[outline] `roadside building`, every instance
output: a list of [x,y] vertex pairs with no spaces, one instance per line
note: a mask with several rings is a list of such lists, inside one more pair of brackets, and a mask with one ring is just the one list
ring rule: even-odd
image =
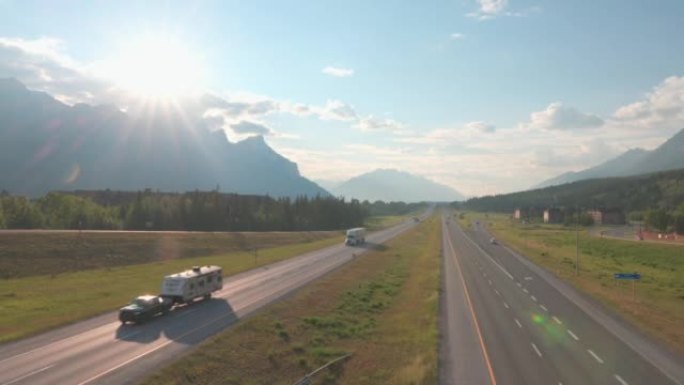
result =
[[522,220],[529,221],[540,221],[542,218],[542,210],[535,208],[516,208],[513,215],[514,219],[522,221]]
[[543,215],[543,219],[544,223],[561,223],[564,221],[565,217],[564,213],[561,209],[557,208],[548,208],[544,210]]
[[514,211],[514,216],[513,214],[514,219],[520,220],[523,219],[524,215],[523,210],[519,208],[516,208]]
[[621,225],[625,224],[625,216],[621,209],[609,209],[601,208],[599,209],[589,210],[587,213],[593,218],[594,224],[599,225]]

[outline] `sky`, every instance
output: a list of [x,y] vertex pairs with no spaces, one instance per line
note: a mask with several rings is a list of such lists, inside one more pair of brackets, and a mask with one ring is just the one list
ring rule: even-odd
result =
[[684,127],[684,50],[682,46],[684,2],[677,0],[595,0],[591,1],[499,0],[406,1],[402,0],[294,1],[0,1],[0,77],[15,77],[33,89],[45,91],[67,103],[114,104],[127,111],[135,107],[134,100],[179,98],[210,93],[213,101],[191,111],[236,141],[251,135],[263,135],[272,148],[297,163],[304,177],[327,182],[341,181],[378,168],[394,168],[424,176],[471,196],[523,190],[560,173],[588,168],[637,146],[651,150]]

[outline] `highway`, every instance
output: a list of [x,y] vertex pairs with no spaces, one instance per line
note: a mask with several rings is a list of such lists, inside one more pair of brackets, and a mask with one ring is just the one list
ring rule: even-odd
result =
[[456,220],[443,218],[443,248],[444,262],[440,359],[440,384],[477,384],[630,385],[647,384],[672,385],[684,383],[684,361],[681,356],[654,341],[594,301],[503,245],[490,243],[491,235],[478,223],[473,223],[473,230],[465,231],[459,227]]
[[[54,385],[65,384],[125,384],[138,382],[152,370],[188,351],[198,343],[235,323],[247,315],[318,278],[355,258],[374,245],[383,243],[414,226],[414,221],[410,220],[367,236],[367,244],[361,247],[347,247],[340,244],[226,278],[222,291],[214,293],[213,299],[177,309],[168,314],[140,325],[121,325],[115,312],[110,313],[17,342],[0,346],[0,385],[36,384]],[[421,219],[431,214],[429,210]],[[162,277],[154,277],[161,282]]]

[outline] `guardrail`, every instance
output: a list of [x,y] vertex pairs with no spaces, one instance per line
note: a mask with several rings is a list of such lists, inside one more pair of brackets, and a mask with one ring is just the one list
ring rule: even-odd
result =
[[331,361],[311,372],[295,383],[294,385],[310,385],[312,377],[319,373],[330,366],[336,363],[344,360],[349,358],[353,354],[349,353]]

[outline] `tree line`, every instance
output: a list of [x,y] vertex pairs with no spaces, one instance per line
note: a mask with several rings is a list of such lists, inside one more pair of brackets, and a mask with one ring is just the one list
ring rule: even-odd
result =
[[198,191],[182,193],[163,193],[150,191],[126,192],[105,190],[100,191],[52,192],[35,200],[6,193],[0,194],[0,228],[19,229],[91,229],[219,231],[289,231],[334,230],[362,226],[367,217],[374,215],[401,215],[415,210],[418,206],[401,202],[370,202],[331,197],[320,197],[274,198],[267,196],[228,194],[215,191]]
[[[517,208],[529,209],[534,208],[540,211],[546,208],[565,208],[572,213],[578,206],[581,210],[604,208],[620,209],[630,220],[642,222],[648,227],[660,231],[677,231],[684,234],[684,169],[635,176],[584,180],[562,185],[533,190],[470,199],[465,202],[453,204],[459,209],[489,212],[512,212]],[[580,218],[580,222],[591,222],[586,218]],[[566,217],[573,224],[575,219]]]

